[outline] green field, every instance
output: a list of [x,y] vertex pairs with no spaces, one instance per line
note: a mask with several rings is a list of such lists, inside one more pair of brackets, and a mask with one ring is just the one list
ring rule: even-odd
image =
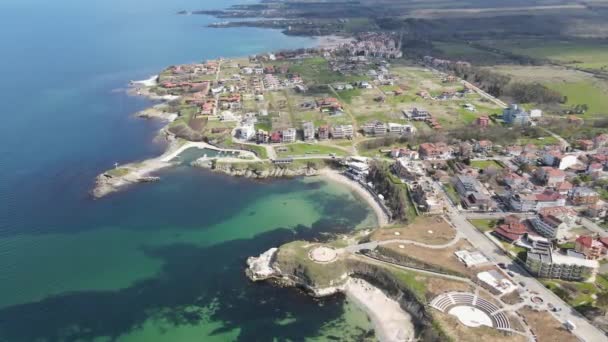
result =
[[[335,147],[318,144],[294,143],[295,144],[284,145],[279,148],[275,147],[275,152],[276,150],[279,157],[295,156],[316,155],[328,155],[332,153],[336,154],[338,156],[343,156],[347,154],[344,150]],[[287,151],[278,151],[283,148]]]
[[493,230],[496,225],[497,221],[496,220],[486,219],[472,219],[468,221],[479,230],[483,232],[485,232]]
[[565,65],[582,69],[599,70],[608,70],[608,46],[605,42],[588,40],[572,41],[567,41],[526,40],[522,41],[502,41],[493,46],[518,54],[538,58],[547,59]]
[[315,85],[327,84],[337,82],[352,82],[363,79],[366,77],[349,76],[345,76],[330,70],[327,60],[322,57],[315,57],[302,60],[290,65],[290,72],[299,74],[307,84],[317,84]]
[[502,169],[503,167],[501,164],[494,160],[474,160],[476,161],[471,161],[471,166],[475,168],[481,169],[485,169],[489,167],[493,167],[497,169]]
[[589,108],[585,116],[605,115],[608,114],[608,92],[606,89],[604,84],[600,84],[595,82],[588,81],[586,82],[564,83],[557,83],[545,84],[550,88],[560,92],[562,95],[567,96],[566,106],[570,106],[586,104]]

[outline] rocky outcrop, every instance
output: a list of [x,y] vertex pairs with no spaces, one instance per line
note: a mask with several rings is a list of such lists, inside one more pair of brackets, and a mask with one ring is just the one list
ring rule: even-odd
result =
[[257,257],[248,257],[247,262],[248,267],[246,270],[246,275],[253,281],[265,280],[273,276],[277,276],[279,272],[272,266],[273,261],[278,248],[272,248],[267,251],[261,254]]
[[91,192],[91,195],[95,198],[100,198],[105,196],[111,193],[118,191],[126,186],[131,184],[151,182],[155,182],[159,180],[159,177],[145,176],[137,176],[129,174],[116,176],[108,172],[104,172],[106,173],[101,174],[96,177],[95,186]]
[[314,176],[320,174],[317,169],[304,166],[297,168],[291,168],[271,165],[267,163],[257,163],[253,164],[239,163],[226,163],[218,162],[211,165],[202,161],[199,164],[198,161],[192,164],[201,167],[209,167],[212,171],[223,173],[231,176],[260,179],[273,178],[307,176]]

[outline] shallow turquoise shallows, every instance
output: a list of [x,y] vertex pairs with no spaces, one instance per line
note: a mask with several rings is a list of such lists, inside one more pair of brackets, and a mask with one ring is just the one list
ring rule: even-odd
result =
[[162,182],[137,186],[94,202],[87,194],[96,175],[112,165],[159,155],[165,147],[152,141],[161,123],[133,118],[132,114],[152,104],[146,100],[125,95],[124,88],[130,80],[147,78],[168,65],[221,57],[240,56],[274,49],[309,46],[314,42],[306,38],[289,38],[276,31],[248,29],[213,30],[204,27],[215,19],[202,16],[176,16],[178,10],[222,8],[238,1],[150,0],[117,0],[95,1],[65,0],[1,0],[0,5],[0,90],[2,123],[0,127],[0,341],[211,341],[360,340],[372,328],[364,313],[339,297],[319,302],[294,291],[248,282],[242,273],[246,258],[290,240],[315,238],[324,232],[343,232],[376,223],[367,205],[349,191],[316,178],[262,182],[236,179],[185,166],[161,171]]

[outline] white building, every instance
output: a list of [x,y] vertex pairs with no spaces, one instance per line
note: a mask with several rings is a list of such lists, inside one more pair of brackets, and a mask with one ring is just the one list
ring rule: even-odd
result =
[[302,124],[303,132],[303,137],[305,141],[313,141],[315,138],[315,130],[314,123],[312,122],[306,122]]
[[256,132],[254,126],[250,124],[248,124],[237,128],[236,130],[236,134],[237,138],[244,140],[249,140],[253,138],[255,136]]
[[415,134],[416,130],[416,128],[412,125],[407,125],[395,123],[388,123],[388,130],[390,134],[409,135]]
[[502,295],[505,294],[510,293],[517,289],[517,286],[511,281],[495,270],[491,270],[489,271],[481,272],[477,274],[477,278],[491,287],[497,291]]
[[337,139],[352,138],[353,136],[353,126],[351,125],[337,125],[332,128],[332,138]]
[[538,109],[532,109],[530,112],[530,117],[533,118],[538,118],[542,117],[542,110]]
[[288,143],[295,142],[296,140],[296,129],[294,128],[289,128],[282,131],[282,142],[284,143]]

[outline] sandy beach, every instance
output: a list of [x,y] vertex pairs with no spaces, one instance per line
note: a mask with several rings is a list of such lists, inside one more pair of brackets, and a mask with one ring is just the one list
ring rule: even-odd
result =
[[333,49],[339,47],[339,46],[353,41],[355,39],[351,38],[343,37],[335,35],[331,35],[329,36],[324,36],[316,37],[317,41],[317,46],[320,48],[329,49]]
[[367,312],[370,317],[375,328],[376,336],[380,341],[392,342],[403,341],[413,341],[415,333],[414,327],[410,315],[401,308],[398,302],[385,295],[382,291],[363,280],[355,278],[350,278],[344,287],[344,292],[348,298]]
[[374,197],[364,188],[358,183],[343,175],[339,172],[334,170],[328,169],[320,170],[319,175],[328,179],[331,181],[341,184],[349,188],[354,191],[363,198],[364,198],[373,210],[377,217],[379,226],[385,226],[389,224],[389,219],[385,212],[381,207]]

